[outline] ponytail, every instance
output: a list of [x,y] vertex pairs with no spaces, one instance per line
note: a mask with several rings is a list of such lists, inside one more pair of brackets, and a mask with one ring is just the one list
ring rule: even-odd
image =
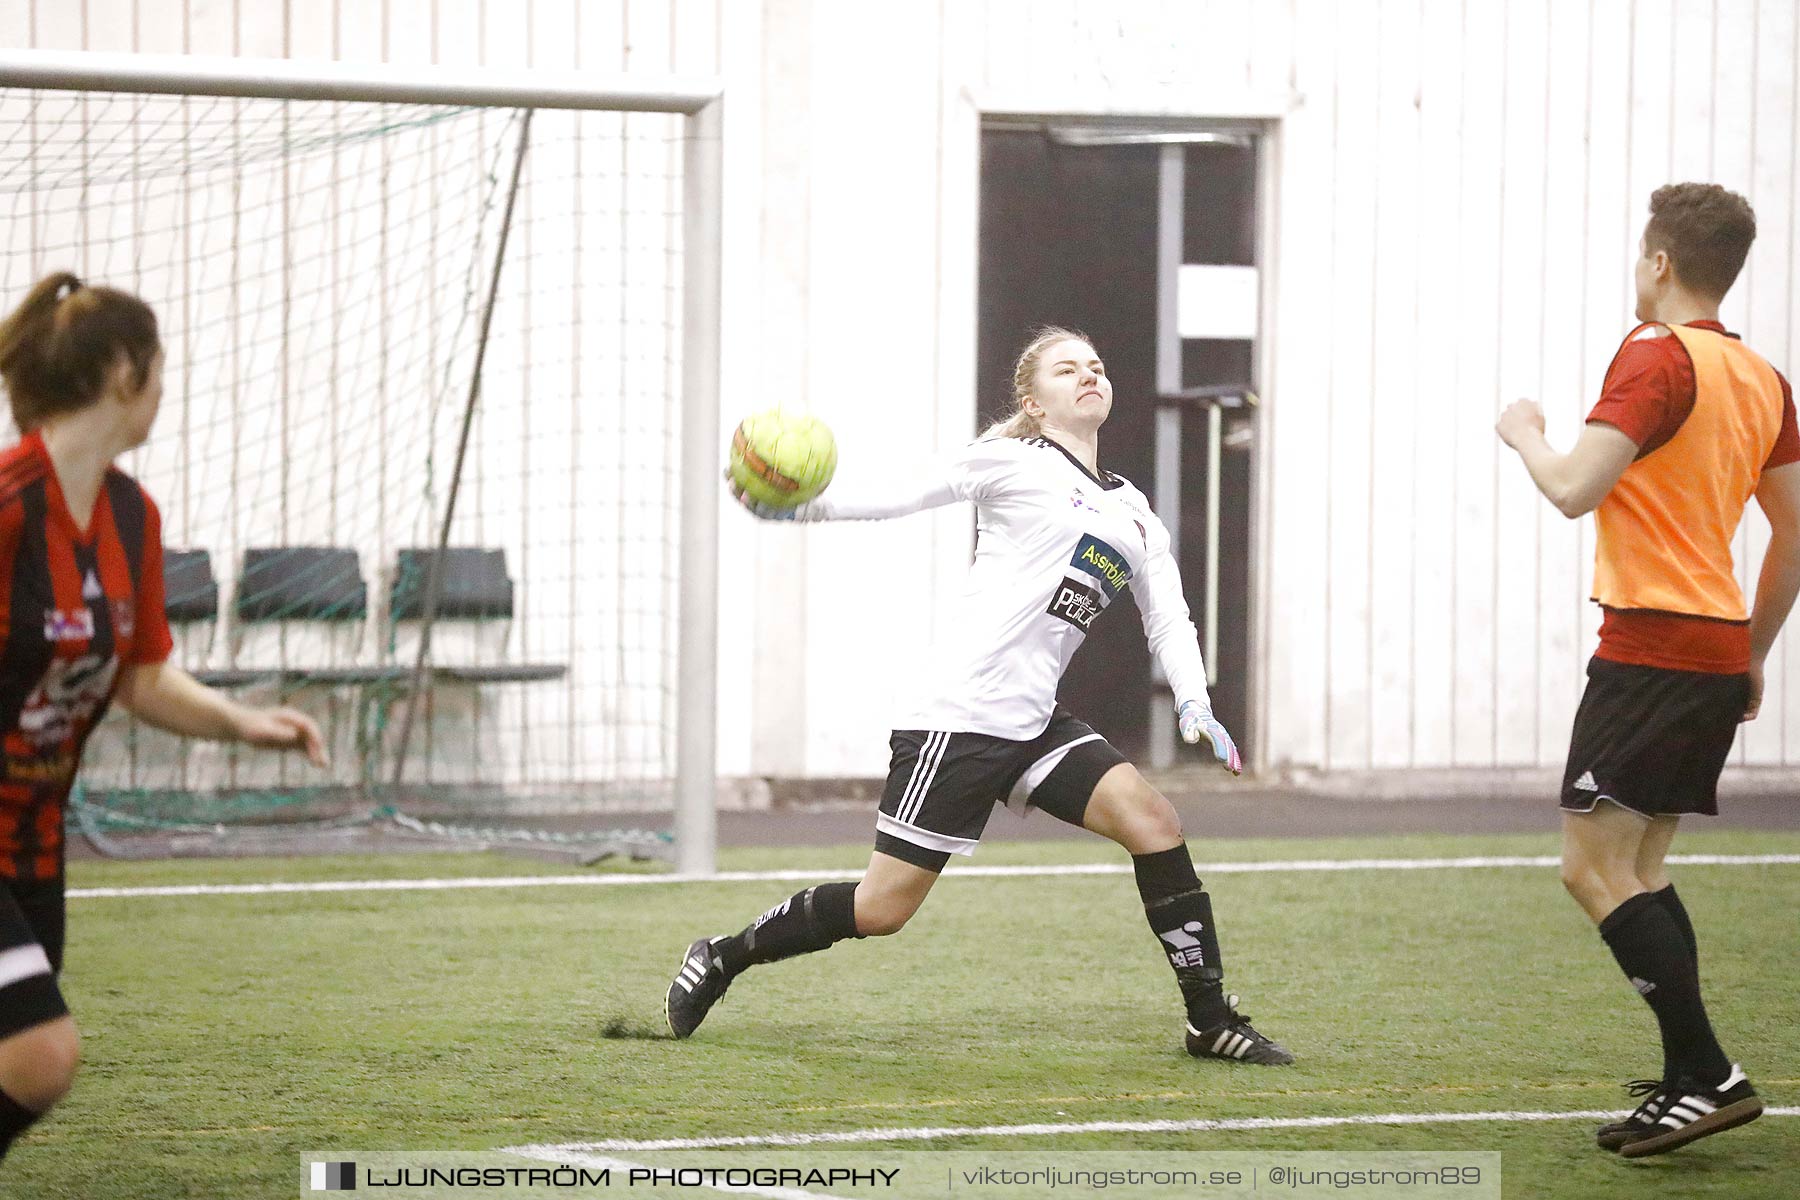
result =
[[33,286],[19,306],[0,323],[0,380],[4,380],[15,423],[26,433],[53,417],[86,409],[102,398],[122,355],[131,368],[133,386],[141,390],[148,382],[151,366],[161,346],[155,314],[141,299],[110,287],[87,287],[76,275],[65,271],[48,275]]
[[1041,432],[1041,422],[1021,407],[1007,417],[994,421],[980,435],[980,440],[999,438],[1028,438],[1038,436]]

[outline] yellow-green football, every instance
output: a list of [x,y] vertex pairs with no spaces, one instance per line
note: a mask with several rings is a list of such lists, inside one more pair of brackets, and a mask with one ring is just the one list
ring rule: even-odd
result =
[[810,501],[822,493],[833,479],[837,460],[835,441],[827,425],[813,416],[773,409],[744,419],[733,435],[729,459],[730,477],[749,499],[777,508],[793,508]]

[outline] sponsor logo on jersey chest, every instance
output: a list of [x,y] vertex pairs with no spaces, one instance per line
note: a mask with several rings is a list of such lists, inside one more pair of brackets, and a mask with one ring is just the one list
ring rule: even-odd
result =
[[44,636],[47,641],[58,642],[93,639],[95,632],[95,623],[93,613],[88,607],[73,610],[45,609]]
[[1101,594],[1092,587],[1077,580],[1065,578],[1058,586],[1048,609],[1049,614],[1057,616],[1086,631],[1105,606],[1105,602]]
[[1075,488],[1071,494],[1071,505],[1075,508],[1097,513],[1102,511],[1084,495],[1080,488]]
[[1067,576],[1057,585],[1047,611],[1084,631],[1088,630],[1096,617],[1129,582],[1132,569],[1125,557],[1109,544],[1089,533],[1081,537],[1068,565],[1080,574]]
[[1123,555],[1107,543],[1089,534],[1082,537],[1070,561],[1070,565],[1092,576],[1103,584],[1114,597],[1121,591],[1131,579],[1131,568]]

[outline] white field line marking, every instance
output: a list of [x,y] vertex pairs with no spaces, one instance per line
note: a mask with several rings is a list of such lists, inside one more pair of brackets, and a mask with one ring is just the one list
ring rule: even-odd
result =
[[[519,1150],[501,1152],[533,1160],[572,1167],[581,1167],[597,1170],[608,1169],[627,1173],[634,1168],[667,1170],[676,1168],[646,1168],[646,1165],[615,1158],[553,1148],[526,1147]],[[766,1187],[702,1181],[700,1186],[727,1193],[751,1195],[776,1200],[846,1200],[826,1193],[776,1186]]]
[[[695,883],[780,882],[860,878],[862,866],[825,869],[722,872],[709,876],[673,873],[614,875],[542,875],[538,876],[288,882],[250,884],[72,888],[66,894],[68,899],[92,899],[401,891],[432,891],[555,887],[595,887]],[[1493,856],[1485,857],[1312,860],[1195,863],[1200,875],[1216,874],[1507,868],[1551,868],[1560,864],[1556,856]],[[947,868],[945,875],[958,877],[1017,877],[1131,875],[1130,864],[1105,863],[1032,866],[972,866]],[[1732,855],[1671,855],[1666,862],[1676,865],[1744,866],[1800,864],[1800,854]]]
[[[1275,1118],[1157,1120],[919,1128],[905,1127],[807,1133],[638,1140],[618,1139],[556,1145],[533,1145],[509,1148],[501,1152],[531,1158],[567,1153],[672,1151],[757,1146],[794,1147],[827,1144],[921,1141],[958,1137],[1022,1137],[1093,1133],[1223,1132],[1321,1128],[1343,1126],[1394,1126],[1467,1123],[1496,1123],[1618,1119],[1625,1110],[1587,1110],[1554,1112],[1508,1111],[1411,1113]],[[1800,1116],[1800,1107],[1768,1107],[1764,1116]]]

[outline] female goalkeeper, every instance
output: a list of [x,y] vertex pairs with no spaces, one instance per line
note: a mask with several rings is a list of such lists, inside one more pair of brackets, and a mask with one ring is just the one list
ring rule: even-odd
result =
[[1137,487],[1097,467],[1098,433],[1112,405],[1112,385],[1089,339],[1071,330],[1041,330],[1017,358],[1013,377],[1017,411],[961,451],[942,471],[912,489],[859,498],[843,487],[797,510],[781,512],[745,502],[758,517],[815,520],[889,518],[964,500],[976,504],[977,550],[952,635],[930,658],[929,683],[897,724],[871,861],[860,883],[823,883],[784,900],[734,936],[702,938],[689,945],[666,997],[666,1017],[676,1038],[689,1037],[737,976],[749,967],[827,948],[842,939],[896,933],[918,909],[951,855],[973,853],[995,800],[1037,809],[1110,838],[1131,853],[1141,900],[1186,1001],[1186,1048],[1193,1056],[1278,1065],[1294,1061],[1290,1052],[1254,1029],[1223,990],[1220,949],[1209,896],[1196,876],[1175,810],[1102,736],[1054,702],[1059,680],[1094,619],[1129,585],[1140,609],[1147,637],[1175,692],[1181,735],[1191,744],[1206,736],[1220,765],[1240,774],[1240,753],[1211,711],[1202,660],[1165,528]]
[[0,454],[0,788],[0,1158],[20,1134],[69,1092],[78,1058],[78,1034],[58,985],[64,938],[64,808],[86,739],[115,697],[140,720],[180,734],[304,750],[316,765],[326,762],[320,731],[309,717],[288,708],[246,709],[166,662],[173,645],[165,616],[159,510],[134,480],[112,466],[113,458],[145,441],[159,407],[163,358],[155,315],[140,299],[111,288],[88,287],[66,272],[42,279],[0,326],[0,372],[22,440]]

